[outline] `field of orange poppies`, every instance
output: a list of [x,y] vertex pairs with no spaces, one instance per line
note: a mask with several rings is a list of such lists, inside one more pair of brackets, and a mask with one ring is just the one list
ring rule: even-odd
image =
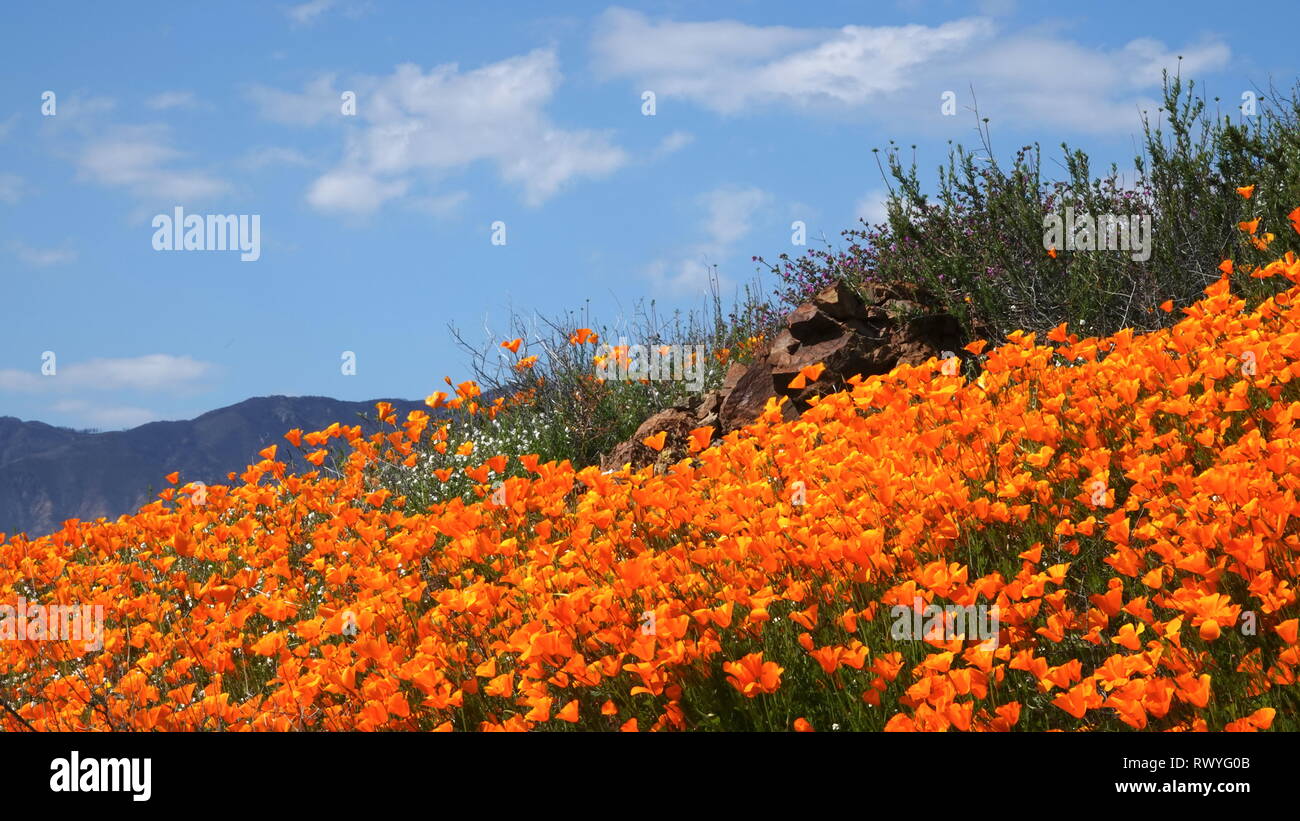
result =
[[[321,469],[291,476],[273,446],[228,487],[196,488],[175,475],[157,502],[115,522],[74,522],[39,540],[0,536],[0,593],[5,601],[103,605],[102,650],[77,641],[24,640],[0,642],[4,728],[50,730],[1091,730],[1300,730],[1300,608],[1295,585],[1300,562],[1300,262],[1290,255],[1251,274],[1291,284],[1249,311],[1224,279],[1214,285],[1167,331],[1080,339],[1063,325],[1042,339],[1022,333],[1000,348],[969,347],[980,363],[963,373],[939,360],[862,380],[786,423],[775,406],[754,426],[712,445],[708,430],[693,436],[692,454],[667,473],[617,471],[476,452],[463,473],[477,485],[478,501],[455,499],[420,510],[377,482],[376,464],[419,470],[417,453],[446,440],[446,425],[419,411],[402,420],[380,404],[385,430],[368,438],[347,425],[285,436]],[[993,639],[897,637],[894,611],[920,605],[985,606],[998,617]]]

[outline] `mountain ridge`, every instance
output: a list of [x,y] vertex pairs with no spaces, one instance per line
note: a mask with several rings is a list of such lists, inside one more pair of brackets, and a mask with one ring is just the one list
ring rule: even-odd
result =
[[[358,424],[372,431],[375,402],[388,401],[401,413],[426,408],[423,401],[395,399],[348,401],[319,396],[257,396],[183,420],[154,421],[123,431],[86,432],[0,415],[0,533],[14,534],[24,532],[33,537],[56,530],[66,519],[116,518],[152,501],[165,484],[165,475],[179,470],[183,482],[226,483],[229,471],[240,471],[256,459],[256,452],[271,444],[287,445],[282,436],[290,429],[319,430],[333,423]],[[285,454],[293,470],[313,468],[294,454]],[[373,421],[365,422],[359,414],[366,414]]]

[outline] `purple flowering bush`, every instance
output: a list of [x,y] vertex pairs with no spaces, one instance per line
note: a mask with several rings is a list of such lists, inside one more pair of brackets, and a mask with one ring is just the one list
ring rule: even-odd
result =
[[[1149,331],[1182,317],[1158,308],[1169,299],[1177,308],[1194,302],[1219,275],[1224,258],[1236,261],[1235,289],[1249,297],[1263,297],[1276,286],[1248,277],[1249,265],[1300,248],[1300,238],[1285,216],[1300,200],[1300,107],[1297,98],[1266,100],[1257,117],[1206,115],[1207,101],[1195,96],[1193,84],[1166,77],[1164,100],[1155,120],[1143,114],[1144,145],[1133,179],[1124,179],[1113,164],[1106,175],[1094,178],[1087,154],[1063,144],[1063,180],[1044,180],[1039,145],[1020,147],[1006,169],[993,156],[985,119],[981,126],[981,150],[951,149],[934,197],[923,192],[914,161],[904,168],[893,140],[883,154],[882,170],[890,186],[886,222],[847,229],[843,248],[813,248],[798,257],[782,254],[773,264],[760,259],[778,278],[777,298],[785,305],[796,305],[840,278],[861,289],[873,283],[905,282],[922,287],[933,300],[933,309],[957,316],[970,338],[1003,339],[1011,330],[1045,331],[1063,322],[1082,336],[1112,333],[1126,327]],[[1091,249],[1080,222],[1071,233],[1066,208],[1075,216],[1088,215],[1095,220]],[[1108,246],[1103,219],[1118,218],[1133,233],[1115,231]],[[1261,218],[1257,236],[1240,230],[1237,223]],[[1045,221],[1051,214],[1061,218],[1061,230],[1054,237]],[[1249,200],[1236,192],[1236,187],[1256,186]]]

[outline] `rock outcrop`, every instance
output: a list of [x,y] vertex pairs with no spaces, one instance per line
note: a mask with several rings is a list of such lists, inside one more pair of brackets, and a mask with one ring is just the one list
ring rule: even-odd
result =
[[[884,374],[901,364],[919,364],[946,351],[961,352],[961,330],[956,318],[930,310],[931,301],[922,291],[902,284],[867,286],[863,299],[843,282],[836,282],[790,313],[778,335],[747,364],[732,363],[721,388],[657,413],[645,420],[629,440],[618,445],[601,461],[604,469],[615,469],[630,462],[635,469],[651,464],[665,468],[689,454],[686,446],[690,429],[712,425],[715,437],[744,427],[758,418],[770,398],[784,396],[783,415],[788,419],[797,418],[809,405],[811,398],[845,389],[851,377]],[[803,368],[821,363],[825,367],[819,377],[798,388],[788,387]],[[657,453],[641,441],[661,431],[667,434],[664,448]]]

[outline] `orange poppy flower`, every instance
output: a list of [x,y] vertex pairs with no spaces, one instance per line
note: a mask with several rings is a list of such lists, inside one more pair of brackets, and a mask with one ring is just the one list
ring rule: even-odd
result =
[[825,368],[824,362],[815,364],[802,368],[791,381],[788,386],[791,389],[802,389],[806,387],[809,380],[814,381],[818,379]]
[[727,681],[748,698],[753,698],[762,693],[772,693],[778,689],[784,668],[771,661],[764,662],[762,652],[748,654],[737,661],[724,663],[723,669],[727,674]]
[[714,430],[714,426],[705,426],[693,429],[689,434],[690,442],[689,448],[692,453],[698,453],[706,448],[712,439],[712,435]]

